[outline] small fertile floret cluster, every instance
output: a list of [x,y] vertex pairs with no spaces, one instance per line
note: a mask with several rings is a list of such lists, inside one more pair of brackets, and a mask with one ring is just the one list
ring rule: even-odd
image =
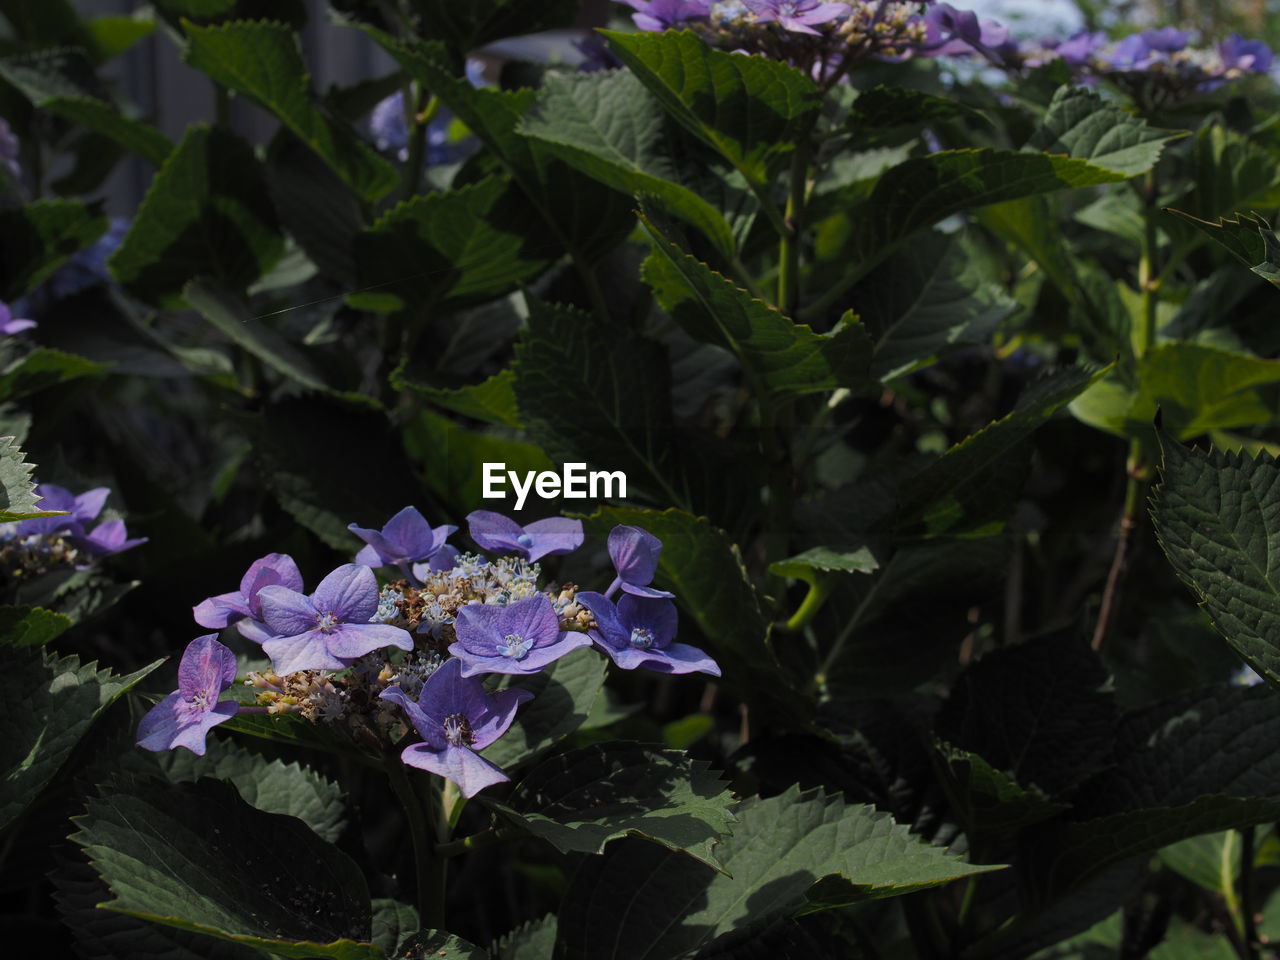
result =
[[60,515],[0,524],[0,570],[7,581],[25,580],[58,568],[86,569],[103,557],[116,554],[145,542],[147,538],[130,539],[124,521],[119,519],[106,520],[95,523],[110,493],[109,488],[101,487],[76,495],[62,487],[50,484],[41,484],[35,488],[41,512],[61,511]]
[[[675,641],[678,620],[672,594],[652,586],[662,550],[661,542],[642,528],[618,525],[607,538],[616,576],[603,593],[580,590],[575,584],[539,587],[539,559],[572,552],[583,544],[582,522],[560,517],[523,525],[491,511],[475,511],[467,517],[472,541],[497,559],[460,551],[447,542],[457,527],[432,527],[417,509],[408,506],[379,529],[348,526],[364,543],[352,562],[335,568],[308,594],[297,564],[286,554],[270,554],[252,562],[235,591],[212,596],[192,608],[196,623],[211,630],[233,625],[271,660],[271,668],[249,673],[243,684],[256,692],[252,705],[218,698],[235,684],[235,656],[211,633],[193,640],[182,657],[178,689],[148,711],[139,728],[138,745],[153,751],[182,746],[202,755],[208,730],[239,712],[286,715],[344,727],[353,737],[384,749],[416,734],[422,739],[402,749],[403,762],[451,779],[466,797],[508,777],[478,753],[510,728],[519,705],[533,696],[527,689],[488,690],[486,677],[535,674],[576,648],[594,646],[625,670],[640,667],[664,673],[720,673],[717,663],[698,649]],[[380,585],[375,568],[388,574]]]
[[818,0],[621,0],[633,9],[633,21],[642,30],[651,32],[692,28],[714,46],[737,52],[762,55],[782,60],[810,73],[826,86],[842,78],[857,61],[869,57],[884,60],[901,60],[913,57],[965,54],[982,45],[1005,42],[1008,32],[992,21],[979,21],[975,14],[932,0],[847,0],[841,3]]
[[1249,40],[1235,34],[1215,45],[1192,46],[1193,34],[1171,27],[1157,29],[1147,29],[1111,42],[1104,33],[1084,31],[1061,41],[1053,38],[1022,44],[1009,40],[993,46],[992,60],[1005,67],[1017,70],[1036,67],[1052,60],[1062,60],[1080,82],[1091,83],[1104,80],[1119,87],[1144,106],[1157,107],[1196,93],[1211,91],[1228,82],[1250,74],[1267,74],[1274,64],[1274,53],[1261,41]]

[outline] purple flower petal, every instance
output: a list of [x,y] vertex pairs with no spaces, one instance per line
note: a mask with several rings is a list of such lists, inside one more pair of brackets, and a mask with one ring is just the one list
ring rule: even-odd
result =
[[413,726],[421,736],[423,736],[434,749],[441,750],[446,743],[439,721],[434,722],[422,711],[417,702],[404,693],[398,686],[390,686],[381,691],[380,698],[397,704],[405,711]]
[[470,537],[483,549],[497,553],[517,551],[523,552],[525,548],[519,544],[518,538],[524,534],[524,528],[513,520],[494,511],[477,510],[467,515],[468,530]]
[[105,486],[92,489],[74,497],[73,516],[84,524],[97,518],[103,508],[111,490]]
[[255,643],[262,644],[269,640],[276,639],[281,636],[268,628],[264,622],[247,617],[236,622],[237,631],[244,637]]
[[499,624],[502,618],[502,608],[478,603],[464,605],[457,611],[455,629],[458,644],[464,649],[477,655],[493,656],[496,643],[501,640],[503,635],[499,631]]
[[484,709],[475,714],[472,719],[472,730],[475,738],[472,749],[480,750],[490,745],[502,736],[512,724],[519,706],[534,697],[533,691],[517,688],[510,688],[498,691],[488,697]]
[[464,747],[447,745],[443,751],[435,752],[426,744],[416,744],[405,748],[401,755],[404,763],[442,776],[454,782],[465,797],[470,798],[484,788],[510,779],[500,768]]
[[197,624],[209,628],[220,629],[237,620],[249,616],[250,612],[242,594],[237,591],[208,598],[193,607],[193,616]]
[[542,594],[538,594],[497,609],[501,612],[494,625],[502,636],[517,635],[526,639],[533,639],[535,647],[555,642],[560,632],[559,619],[553,604],[548,597]]
[[231,650],[219,642],[215,633],[196,638],[189,643],[181,658],[179,669],[179,693],[185,700],[201,696],[210,703],[215,702],[221,691],[230,687],[234,682],[236,674],[236,660]]
[[590,611],[598,625],[599,638],[607,649],[621,649],[629,647],[629,631],[620,620],[617,609],[612,602],[601,594],[589,591],[582,591],[576,594],[576,601]]
[[326,635],[317,629],[296,635],[275,637],[262,643],[263,650],[271,660],[274,672],[281,677],[303,670],[341,670],[347,665],[327,651]]
[[257,596],[265,626],[278,637],[290,637],[302,634],[314,629],[317,625],[319,612],[310,598],[298,592],[279,585],[270,585],[261,589]]
[[345,623],[338,626],[328,633],[326,643],[328,651],[336,657],[348,660],[358,658],[381,648],[392,646],[405,650],[413,650],[413,640],[409,633],[403,629],[386,624],[363,623],[365,624]]
[[721,671],[717,663],[703,651],[693,646],[681,643],[672,643],[666,648],[659,651],[647,651],[650,655],[650,662],[646,663],[646,667],[661,672],[677,674],[693,672],[701,672],[716,676],[721,676]]
[[675,605],[670,600],[638,597],[628,593],[620,598],[618,604],[618,617],[628,634],[637,629],[647,630],[653,636],[653,645],[660,649],[666,647],[676,635],[678,623],[678,615]]
[[139,722],[137,745],[152,752],[184,747],[199,755],[205,754],[207,733],[214,727],[235,715],[239,705],[232,701],[217,703],[207,711],[193,713],[179,692],[173,692],[151,709]]
[[432,673],[424,683],[418,701],[423,713],[439,726],[450,715],[459,714],[469,717],[480,716],[487,708],[487,695],[480,680],[461,678],[461,664],[454,660],[446,660],[444,664]]
[[118,519],[101,522],[87,537],[71,536],[71,540],[74,545],[95,556],[107,556],[116,554],[148,541],[149,538],[128,539],[124,521]]
[[272,553],[253,561],[241,580],[240,584],[241,594],[246,598],[251,598],[264,586],[277,584],[298,592],[304,592],[304,583],[300,571],[292,557],[286,554]]
[[378,602],[378,585],[373,571],[368,567],[353,563],[340,566],[323,579],[312,595],[312,602],[317,612],[334,614],[340,621],[367,623],[377,610]]
[[624,580],[621,585],[622,590],[626,593],[637,597],[657,599],[671,599],[675,596],[673,593],[650,586],[644,586],[633,584]]
[[584,541],[582,521],[564,517],[551,517],[529,523],[524,529],[526,534],[532,538],[533,544],[529,549],[529,562],[536,562],[544,556],[567,554],[579,548]]
[[384,562],[378,552],[372,545],[367,544],[359,550],[355,556],[355,563],[374,568],[383,566]]
[[584,633],[565,631],[557,641],[533,647],[521,659],[496,654],[482,655],[474,654],[458,643],[450,644],[449,651],[462,665],[462,677],[467,678],[490,673],[521,675],[536,673],[552,662],[578,648],[591,645],[592,638]]

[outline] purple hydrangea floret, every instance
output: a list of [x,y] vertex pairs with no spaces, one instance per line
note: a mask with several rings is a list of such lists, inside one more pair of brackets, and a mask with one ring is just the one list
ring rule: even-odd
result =
[[616,606],[603,595],[593,592],[581,592],[576,595],[577,602],[591,612],[598,625],[591,635],[597,647],[609,656],[623,669],[645,668],[659,672],[673,674],[701,672],[720,677],[721,671],[715,661],[698,648],[686,644],[673,642],[677,629],[677,611],[671,600],[640,597],[624,594]]
[[219,630],[235,622],[242,636],[260,644],[274,636],[263,620],[260,592],[265,586],[278,585],[300,593],[304,589],[303,579],[295,561],[289,555],[274,553],[255,560],[241,578],[239,590],[210,597],[193,607],[193,616],[198,625]]
[[457,639],[448,649],[461,662],[462,676],[469,677],[485,673],[532,674],[575,649],[591,645],[591,638],[584,633],[561,630],[558,616],[550,599],[540,594],[503,606],[473,604],[462,607],[458,612],[455,628]]
[[626,525],[618,525],[610,533],[608,539],[608,551],[617,571],[616,578],[606,591],[605,596],[612,596],[619,587],[626,592],[637,596],[655,598],[673,598],[674,594],[650,586],[657,569],[662,550],[662,542],[642,528]]
[[776,22],[786,30],[813,35],[819,35],[819,31],[813,28],[850,15],[848,4],[835,2],[821,2],[817,0],[744,0],[745,5],[758,23]]
[[107,231],[92,244],[74,254],[56,271],[51,275],[43,288],[52,299],[64,298],[99,284],[112,284],[114,280],[106,263],[119,247],[130,228],[131,220],[121,217],[111,217]]
[[711,5],[711,0],[621,0],[637,12],[631,16],[637,28],[644,31],[659,32],[689,22],[707,18]]
[[30,319],[13,317],[10,308],[7,304],[0,302],[0,334],[10,335],[36,327],[36,322]]
[[119,519],[101,522],[85,536],[72,535],[67,538],[77,549],[95,557],[111,556],[149,541],[147,537],[129,538],[125,522]]
[[263,619],[272,637],[262,643],[276,673],[282,677],[301,670],[335,670],[344,668],[356,659],[378,649],[391,646],[410,651],[414,644],[406,630],[387,624],[369,622],[378,609],[379,590],[376,578],[369,567],[347,563],[328,574],[310,597],[282,585],[266,585],[257,592]]
[[401,706],[424,741],[405,748],[401,756],[405,764],[437,774],[454,782],[465,797],[470,798],[486,787],[509,779],[501,769],[475,752],[492,744],[512,725],[518,705],[534,696],[530,690],[506,689],[489,695],[479,679],[463,677],[459,660],[450,659],[432,673],[423,684],[416,703],[397,686],[388,687],[379,696]]
[[447,524],[433,529],[416,508],[409,506],[396,513],[380,531],[349,524],[348,529],[368,544],[355,556],[356,563],[368,567],[397,566],[406,578],[414,576],[413,566],[423,564],[430,570],[451,570],[458,553],[456,549],[446,544],[447,538],[459,528]]
[[235,682],[236,660],[231,650],[219,642],[213,633],[196,638],[188,645],[182,656],[179,668],[179,688],[147,712],[139,723],[137,745],[147,750],[158,751],[184,747],[198,755],[204,755],[208,731],[235,715],[239,705],[234,701],[219,701],[218,696]]
[[584,540],[582,521],[563,517],[552,517],[536,521],[524,526],[505,516],[492,511],[478,510],[469,514],[467,518],[470,536],[481,548],[494,553],[518,553],[529,562],[535,562],[544,556],[567,554],[581,546]]
[[996,21],[988,19],[980,20],[973,11],[956,9],[950,3],[935,3],[925,13],[923,18],[927,32],[924,46],[933,55],[963,55],[976,49],[994,59],[1006,59],[990,55],[1009,43],[1009,33],[1007,28]]
[[108,487],[94,488],[77,496],[65,488],[52,484],[38,484],[34,492],[39,497],[38,508],[43,511],[65,511],[64,515],[23,520],[17,524],[16,533],[19,537],[36,535],[51,536],[62,534],[81,536],[85,534],[85,525],[95,520],[100,513],[110,492]]
[[1107,43],[1107,35],[1101,31],[1081,31],[1052,47],[1053,51],[1069,66],[1082,66],[1088,63]]
[[1260,41],[1246,39],[1234,32],[1230,37],[1220,43],[1218,49],[1225,70],[1236,70],[1244,72],[1256,72],[1265,73],[1271,70],[1275,56],[1266,44]]

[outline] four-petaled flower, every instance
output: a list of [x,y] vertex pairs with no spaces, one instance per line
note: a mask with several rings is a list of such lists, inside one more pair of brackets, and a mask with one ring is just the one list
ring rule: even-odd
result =
[[662,550],[662,542],[642,528],[626,525],[617,525],[610,533],[608,539],[608,551],[617,571],[617,576],[605,592],[605,596],[612,596],[619,588],[635,596],[655,598],[672,598],[674,594],[649,586],[654,577]]
[[593,614],[597,625],[591,634],[598,648],[610,656],[619,667],[626,669],[641,667],[668,674],[699,672],[720,676],[721,672],[715,661],[698,648],[686,644],[673,642],[677,628],[677,610],[670,600],[624,595],[616,606],[601,594],[593,592],[579,592],[576,597],[578,602]]
[[301,670],[338,670],[374,650],[389,646],[412,650],[412,639],[406,631],[387,624],[369,622],[378,609],[379,591],[375,575],[369,567],[356,564],[345,564],[325,577],[310,597],[282,585],[265,585],[257,593],[264,622],[273,636],[262,644],[277,674],[282,677]]
[[367,567],[397,566],[406,578],[422,580],[415,565],[426,564],[428,570],[451,570],[458,553],[457,549],[446,544],[446,538],[458,529],[454,525],[443,525],[433,529],[416,508],[409,505],[392,517],[380,531],[349,524],[348,529],[367,543],[357,554],[354,561]]
[[401,755],[404,763],[446,777],[457,785],[464,796],[470,798],[483,788],[510,779],[498,767],[475,753],[494,742],[512,725],[517,706],[534,695],[528,690],[508,689],[492,694],[487,694],[480,679],[463,677],[459,660],[451,659],[431,674],[423,684],[416,703],[396,686],[388,687],[380,696],[401,706],[424,741],[405,748]]
[[239,706],[233,701],[218,702],[218,696],[235,682],[236,660],[231,650],[219,642],[214,634],[197,637],[186,647],[179,665],[179,687],[144,715],[139,724],[137,745],[151,751],[160,751],[183,746],[198,755],[204,755],[206,736],[210,729],[235,715]]
[[462,677],[485,673],[524,674],[536,673],[548,664],[574,649],[591,645],[591,639],[584,633],[561,630],[558,616],[550,599],[541,593],[506,606],[471,604],[459,609],[455,626],[457,640],[448,649],[461,663]]
[[814,35],[820,35],[813,27],[847,16],[851,12],[848,4],[835,2],[824,3],[819,0],[744,0],[746,7],[754,14],[756,23],[776,22],[786,30]]
[[470,536],[483,549],[497,553],[517,552],[532,563],[544,556],[566,554],[581,546],[584,538],[581,521],[562,517],[553,517],[535,521],[524,527],[507,517],[492,511],[478,510],[467,515]]
[[259,592],[266,586],[279,585],[300,593],[303,589],[303,579],[295,561],[286,554],[272,553],[254,561],[241,579],[239,591],[226,593],[208,598],[193,608],[193,617],[200,626],[217,629],[237,622],[239,632],[248,639],[260,644],[275,636],[264,623]]

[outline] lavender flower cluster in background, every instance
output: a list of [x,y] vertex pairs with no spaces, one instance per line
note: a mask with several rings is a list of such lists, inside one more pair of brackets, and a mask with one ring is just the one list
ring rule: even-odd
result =
[[110,493],[107,487],[95,488],[78,495],[53,484],[42,484],[35,487],[40,511],[62,511],[61,515],[29,519],[0,525],[0,567],[9,580],[22,580],[59,568],[89,569],[98,559],[125,551],[146,542],[147,538],[129,538],[125,522],[119,519],[104,520],[88,528],[98,518]]
[[[524,526],[488,510],[468,515],[469,536],[483,549],[504,555],[493,561],[446,543],[457,527],[432,527],[416,508],[406,507],[379,530],[350,525],[349,529],[366,543],[351,563],[337,567],[308,595],[298,565],[286,554],[268,554],[250,565],[237,590],[207,598],[192,609],[197,624],[214,630],[233,625],[271,660],[271,669],[250,672],[244,684],[256,690],[252,706],[217,699],[232,683],[227,674],[229,650],[209,634],[195,639],[183,656],[179,687],[143,718],[137,744],[153,751],[181,746],[203,754],[207,731],[239,711],[299,715],[305,719],[376,731],[386,744],[396,743],[410,727],[423,739],[403,749],[403,762],[450,779],[466,797],[508,777],[479,753],[513,724],[518,706],[533,695],[517,687],[489,693],[482,682],[485,676],[536,674],[575,649],[594,646],[624,669],[644,668],[663,673],[721,673],[715,661],[696,648],[675,641],[678,619],[672,594],[651,586],[663,550],[660,540],[638,527],[616,526],[607,541],[616,576],[603,594],[581,590],[573,583],[539,590],[539,559],[573,552],[584,543],[581,521],[553,517]],[[379,585],[375,567],[394,577]]]

